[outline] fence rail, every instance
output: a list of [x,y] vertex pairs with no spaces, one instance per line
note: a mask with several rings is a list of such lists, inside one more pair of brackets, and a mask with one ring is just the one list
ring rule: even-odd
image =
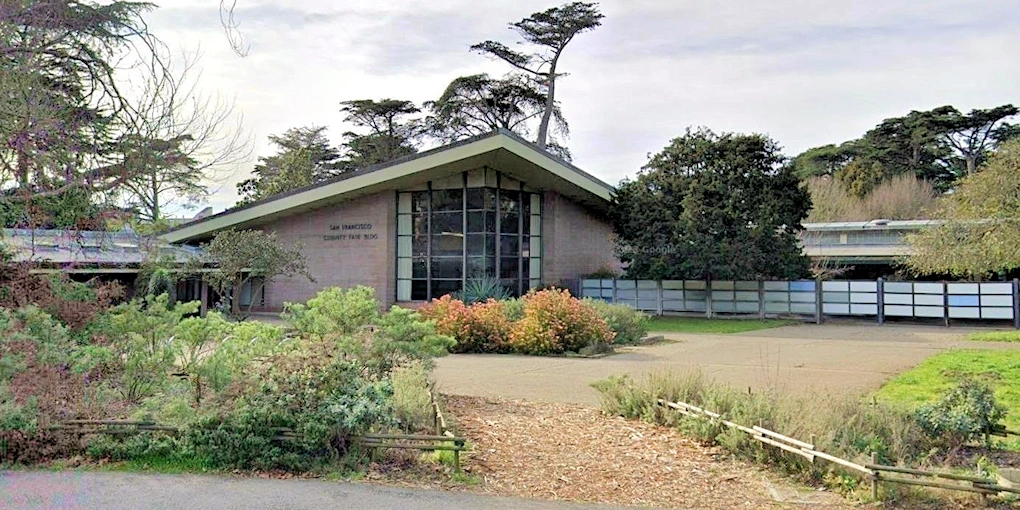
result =
[[807,318],[820,322],[826,317],[874,317],[877,322],[884,323],[887,317],[942,319],[947,326],[952,319],[1010,321],[1020,330],[1020,285],[1016,279],[1010,282],[930,282],[867,280],[769,280],[747,281],[583,279],[578,283],[580,296],[624,304],[653,314],[690,313],[703,314],[707,317],[726,315],[756,315],[762,318],[788,316]]
[[[683,402],[674,402],[657,398],[657,404],[694,418],[708,420],[743,432],[760,442],[803,457],[812,463],[818,458],[834,463],[857,473],[871,482],[872,499],[879,500],[879,483],[893,483],[907,485],[921,486],[975,493],[987,496],[1005,492],[1020,494],[1020,488],[1003,485],[990,478],[939,471],[930,471],[903,467],[878,464],[876,454],[872,453],[871,463],[859,464],[815,449],[815,445],[757,426],[748,427],[724,419],[720,414]],[[959,483],[946,483],[927,480],[928,478],[946,480]],[[911,478],[889,476],[887,472],[910,476]]]

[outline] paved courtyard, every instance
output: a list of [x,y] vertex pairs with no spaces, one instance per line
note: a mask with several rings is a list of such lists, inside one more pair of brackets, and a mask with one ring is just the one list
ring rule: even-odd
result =
[[69,471],[51,472],[46,471],[0,472],[0,509],[62,509],[71,510],[170,509],[193,510],[265,509],[294,510],[336,508],[355,510],[402,510],[407,509],[430,510],[612,510],[619,507],[489,496],[464,493],[307,479],[286,480],[204,475],[178,475],[108,472]]
[[491,396],[561,402],[597,404],[597,394],[588,386],[591,382],[611,375],[626,374],[639,377],[653,370],[684,370],[698,368],[715,379],[742,388],[762,389],[774,386],[789,392],[862,394],[877,388],[890,377],[914,366],[926,358],[943,350],[956,347],[991,349],[1020,349],[1020,344],[969,342],[964,339],[970,329],[931,326],[837,323],[820,325],[806,324],[727,335],[667,334],[669,343],[647,346],[622,348],[618,354],[598,359],[495,355],[451,355],[438,360],[435,375],[441,392],[458,395]]

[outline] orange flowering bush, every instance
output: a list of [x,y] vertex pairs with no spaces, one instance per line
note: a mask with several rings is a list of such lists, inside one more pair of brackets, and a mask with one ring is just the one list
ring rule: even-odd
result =
[[510,345],[514,351],[529,354],[555,354],[571,351],[576,352],[590,346],[611,344],[615,335],[607,323],[592,306],[571,296],[568,291],[560,289],[549,289],[538,291],[532,291],[522,298],[524,303],[524,315],[522,319],[514,323],[510,335]]
[[458,341],[453,352],[488,352],[499,353],[516,352],[526,354],[558,354],[569,351],[576,352],[591,346],[599,347],[612,343],[615,335],[606,321],[592,305],[572,297],[568,291],[559,289],[531,291],[522,298],[523,316],[513,320],[510,315],[516,315],[511,308],[516,302],[492,300],[468,305],[447,295],[431,301],[418,310],[424,317],[436,321],[436,333],[453,337]]
[[509,333],[511,325],[504,302],[491,299],[468,306],[464,302],[445,295],[426,304],[419,311],[425,318],[436,320],[436,333],[450,336],[457,340],[457,345],[453,348],[453,352],[509,352]]

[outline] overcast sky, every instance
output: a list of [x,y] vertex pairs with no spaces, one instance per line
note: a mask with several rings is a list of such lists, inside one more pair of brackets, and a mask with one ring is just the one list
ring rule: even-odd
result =
[[[963,110],[1020,102],[1020,0],[727,0],[616,0],[600,2],[606,18],[601,28],[574,39],[560,63],[569,76],[557,82],[557,96],[572,130],[568,145],[578,166],[612,184],[637,172],[651,153],[659,150],[688,126],[707,126],[717,131],[760,132],[775,138],[790,156],[809,147],[852,139],[886,118],[950,103]],[[239,0],[235,15],[251,52],[244,58],[232,54],[220,24],[216,0],[165,0],[150,18],[151,29],[173,48],[202,51],[202,90],[233,96],[257,145],[251,162],[229,170],[209,203],[218,211],[236,202],[235,183],[247,177],[256,156],[271,153],[265,137],[299,125],[327,125],[335,141],[345,129],[337,105],[342,100],[394,98],[419,102],[436,98],[454,77],[481,72],[501,74],[506,67],[467,50],[471,44],[487,39],[515,40],[505,24],[557,3],[531,0],[460,0],[288,1]]]

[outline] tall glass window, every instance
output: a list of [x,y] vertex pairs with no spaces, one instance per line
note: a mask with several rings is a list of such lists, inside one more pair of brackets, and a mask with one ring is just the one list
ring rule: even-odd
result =
[[459,183],[452,178],[428,183],[424,190],[398,192],[397,285],[397,301],[434,299],[461,289],[467,281],[486,278],[496,279],[515,296],[541,283],[540,245],[541,211],[541,195],[526,189],[523,184],[487,168],[461,174]]

